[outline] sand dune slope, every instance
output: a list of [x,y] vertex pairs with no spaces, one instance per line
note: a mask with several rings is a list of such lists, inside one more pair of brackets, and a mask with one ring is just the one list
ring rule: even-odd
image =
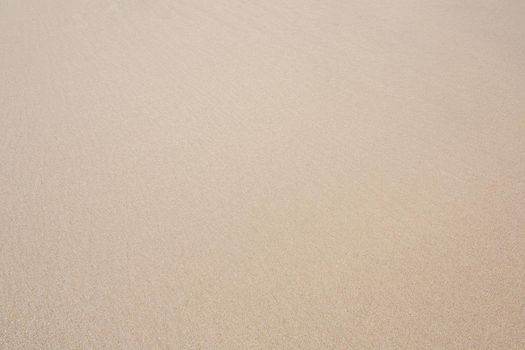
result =
[[341,1],[151,0],[1,0],[0,5],[0,349],[525,349],[525,2],[517,0],[495,1],[366,0]]

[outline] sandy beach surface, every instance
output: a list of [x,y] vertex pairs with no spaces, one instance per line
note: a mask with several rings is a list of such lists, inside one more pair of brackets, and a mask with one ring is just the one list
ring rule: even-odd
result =
[[525,349],[525,2],[520,0],[398,0],[290,0],[0,0],[0,349]]

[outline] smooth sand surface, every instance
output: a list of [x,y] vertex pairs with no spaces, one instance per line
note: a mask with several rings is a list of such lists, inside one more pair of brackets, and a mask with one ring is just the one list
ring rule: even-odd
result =
[[431,1],[427,0],[282,1],[214,0],[1,0],[0,11],[0,349],[525,349],[525,2],[520,0]]

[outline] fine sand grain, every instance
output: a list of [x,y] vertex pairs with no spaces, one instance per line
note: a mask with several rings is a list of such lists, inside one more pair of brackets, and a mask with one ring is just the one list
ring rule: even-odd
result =
[[0,349],[525,349],[525,0],[290,0],[0,0]]

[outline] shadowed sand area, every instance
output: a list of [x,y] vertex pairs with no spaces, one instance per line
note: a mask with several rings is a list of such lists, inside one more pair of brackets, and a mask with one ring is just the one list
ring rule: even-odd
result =
[[525,1],[516,0],[398,0],[308,0],[302,1],[188,0],[0,0],[0,349],[525,349]]

